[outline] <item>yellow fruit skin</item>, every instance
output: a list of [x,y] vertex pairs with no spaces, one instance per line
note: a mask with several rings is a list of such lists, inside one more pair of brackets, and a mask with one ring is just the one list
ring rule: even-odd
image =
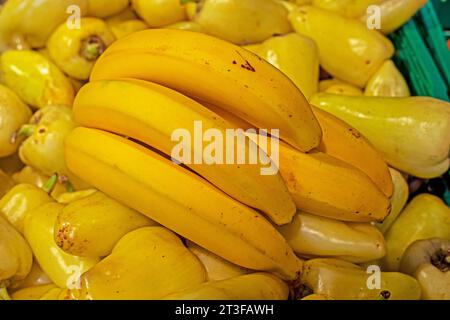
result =
[[79,199],[68,204],[58,215],[54,230],[55,240],[58,246],[66,252],[72,255],[90,257],[103,257],[109,255],[117,242],[127,233],[138,228],[157,224],[148,218],[135,211],[124,206],[102,193],[97,191],[89,196]]
[[192,21],[183,21],[179,22],[165,26],[165,28],[182,30],[196,32],[204,32],[203,28],[197,23]]
[[188,241],[187,246],[190,251],[197,256],[205,268],[206,272],[206,281],[217,281],[227,279],[241,275],[250,273],[250,270],[241,267],[231,263],[216,255],[199,246],[192,242]]
[[431,178],[439,176],[447,171],[449,166],[450,134],[450,103],[429,97],[382,98],[378,97],[351,97],[320,93],[313,96],[310,100],[311,104],[332,114],[347,122],[361,132],[384,157],[391,166],[402,171],[421,178]]
[[8,175],[5,173],[0,169],[0,197],[3,197],[14,185],[15,184],[13,179]]
[[186,248],[178,237],[169,230],[162,227],[144,227],[131,232],[124,236],[117,244],[111,254],[82,276],[80,291],[72,290],[72,295],[76,298],[82,300],[86,299],[99,300],[111,299],[132,300],[160,299],[168,294],[195,286],[205,281],[205,271],[199,260]]
[[[367,9],[370,5],[380,5],[385,0],[313,0],[312,3],[315,6],[319,8],[334,12],[348,18],[356,18],[366,13]],[[382,14],[383,19],[385,18]]]
[[44,285],[51,284],[51,281],[47,275],[42,270],[36,261],[34,261],[32,265],[31,269],[28,275],[23,279],[19,281],[14,281],[8,289],[15,291],[34,286],[39,286]]
[[29,286],[31,287],[24,288],[13,293],[12,292],[11,298],[14,300],[40,300],[42,296],[43,296],[48,293],[52,290],[59,288],[54,284],[44,284],[46,285]]
[[26,123],[31,116],[31,111],[12,90],[0,84],[0,158],[12,155],[16,152],[22,140],[20,137],[15,136],[22,125]]
[[348,84],[343,83],[339,84],[334,84],[328,87],[324,92],[331,93],[344,95],[355,96],[359,96],[363,95],[363,94],[362,90],[355,86]]
[[[134,80],[126,80],[106,81],[93,81],[84,87],[77,96],[74,104],[73,115],[75,122],[82,126],[100,129],[133,138],[159,150],[169,157],[179,142],[173,139],[173,133],[180,128],[188,131],[193,138],[195,134],[194,121],[201,121],[203,130],[213,129],[219,131],[225,138],[227,127],[225,121],[198,103],[172,90],[149,82]],[[277,224],[290,223],[295,212],[295,205],[280,175],[275,172],[271,175],[263,175],[261,169],[267,166],[260,163],[256,164],[195,164],[194,159],[198,156],[206,161],[203,150],[199,150],[194,146],[190,149],[191,161],[184,164],[225,192],[243,203],[261,210],[265,213]],[[246,154],[253,153],[257,158],[259,150],[256,145],[251,144],[234,148],[235,153],[242,151]],[[230,147],[225,144],[223,149],[217,150],[225,156]],[[152,101],[151,107],[147,101]]]
[[420,194],[411,201],[392,225],[385,235],[387,250],[387,254],[382,261],[384,269],[391,271],[397,271],[403,254],[410,244],[417,240],[433,238],[438,238],[450,240],[450,208],[438,197],[428,194]]
[[338,78],[360,87],[363,87],[376,70],[380,67],[384,60],[388,59],[394,54],[394,48],[391,42],[381,34],[374,30],[370,30],[362,23],[358,21],[345,18],[334,13],[310,6],[304,6],[295,11],[290,13],[289,17],[294,29],[299,33],[312,38],[318,46],[319,50],[319,57],[321,66],[330,74]]
[[318,50],[313,40],[295,33],[291,33],[286,35],[273,37],[265,41],[259,45],[252,45],[245,47],[270,63],[276,67],[288,76],[302,92],[307,99],[313,94],[318,91],[319,67]]
[[403,174],[393,168],[389,168],[392,179],[394,186],[394,191],[392,196],[390,200],[391,202],[391,211],[384,221],[376,224],[376,225],[384,235],[397,218],[403,209],[406,204],[409,197],[409,186],[406,180],[403,176]]
[[284,34],[291,31],[291,27],[287,19],[288,11],[282,4],[272,0],[206,0],[202,4],[200,9],[194,19],[209,34],[236,44],[242,45],[261,42],[276,34]]
[[167,29],[141,31],[114,43],[102,56],[94,68],[91,80],[122,78],[135,78],[155,82],[183,93],[191,97],[217,105],[238,115],[259,128],[270,129],[280,129],[280,137],[300,150],[307,151],[317,146],[321,139],[321,131],[307,101],[295,85],[282,73],[262,59],[244,49],[221,40],[199,33]]
[[0,216],[0,233],[1,237],[0,242],[0,283],[3,287],[3,281],[15,281],[23,279],[28,275],[31,269],[33,261],[32,253],[29,246],[25,240],[21,235],[4,217]]
[[103,20],[95,18],[82,18],[80,21],[80,28],[70,28],[66,23],[62,23],[51,36],[48,42],[47,46],[49,54],[56,65],[69,76],[79,80],[85,80],[89,79],[90,73],[96,60],[116,38],[112,34],[107,25]]
[[265,273],[254,273],[247,275],[243,275],[220,281],[207,282],[192,288],[166,296],[164,300],[287,300],[289,293],[289,289],[286,283],[271,274]]
[[324,92],[329,88],[332,86],[337,85],[343,85],[341,84],[347,85],[354,86],[346,82],[336,78],[330,78],[332,79],[327,79],[319,81],[319,92]]
[[299,212],[292,223],[277,228],[298,255],[310,257],[313,256],[330,257],[357,263],[374,260],[383,257],[386,252],[383,235],[375,227],[365,223],[347,223],[340,221],[311,215],[303,212]]
[[66,160],[70,169],[76,174],[90,182],[97,188],[118,201],[142,213],[179,234],[227,260],[244,267],[257,270],[269,270],[277,273],[288,279],[295,279],[302,262],[296,257],[283,238],[270,223],[255,211],[232,199],[199,177],[168,160],[137,144],[106,132],[79,127],[72,132],[66,140]]
[[50,176],[56,173],[62,175],[69,176],[69,172],[66,167],[64,159],[64,153],[63,144],[65,136],[75,127],[75,123],[73,122],[70,108],[61,106],[49,106],[39,110],[34,114],[29,123],[33,126],[29,136],[22,144],[19,150],[19,156],[24,163],[38,170],[44,174]]
[[416,278],[420,284],[422,288],[422,300],[450,300],[450,271],[442,272],[431,264],[427,264],[420,267],[416,272]]
[[409,88],[403,76],[400,72],[396,67],[392,60],[386,60],[381,66],[372,76],[369,80],[366,86],[364,93],[367,96],[394,97],[406,97],[410,96]]
[[129,0],[88,0],[88,15],[91,16],[102,18],[108,17],[116,14],[122,11],[127,8],[129,4]]
[[321,300],[319,301],[328,300],[336,300],[326,295],[316,294],[311,294],[301,299],[302,300]]
[[[12,178],[16,184],[29,184],[38,188],[42,188],[46,182],[51,178],[45,175],[29,166],[25,166],[22,170],[13,174]],[[56,184],[50,195],[55,198],[57,198],[61,194],[66,192],[66,186],[62,183],[56,183]]]
[[[389,199],[365,173],[344,161],[361,163],[362,169],[368,169],[369,173],[374,175],[387,194],[392,194],[392,183],[387,166],[370,145],[356,139],[358,149],[361,149],[361,155],[376,155],[363,164],[358,157],[359,153],[355,153],[355,144],[349,136],[353,136],[348,130],[348,126],[342,125],[340,120],[326,117],[332,126],[326,123],[324,129],[328,130],[330,126],[329,135],[336,143],[332,142],[335,147],[336,158],[324,152],[314,151],[304,154],[281,142],[279,146],[280,172],[292,195],[297,208],[317,215],[345,221],[363,222],[384,220],[390,209]],[[249,129],[251,125],[229,113],[212,105],[206,105],[228,121],[231,127]],[[248,137],[257,142],[257,135],[247,132]],[[265,146],[260,146],[265,152],[270,151],[270,143]],[[333,181],[333,183],[320,184],[316,181]],[[344,160],[338,160],[338,156]],[[385,169],[387,174],[382,173]],[[348,141],[349,145],[344,144]]]
[[24,225],[24,235],[31,247],[35,257],[42,269],[57,286],[61,288],[76,286],[79,276],[98,262],[98,258],[82,258],[67,254],[57,246],[54,240],[54,225],[58,215],[62,210],[64,206],[55,202],[51,202],[43,205],[27,214]]
[[156,28],[168,25],[174,23],[186,20],[187,17],[185,8],[180,2],[179,0],[131,0],[132,6],[138,15],[152,28]]
[[144,30],[149,28],[147,24],[142,21],[137,19],[132,19],[134,20],[127,20],[110,26],[111,31],[116,39],[120,39],[130,34],[135,32]]
[[17,93],[22,100],[34,108],[41,108],[51,105],[56,105],[71,106],[74,98],[74,90],[72,84],[64,74],[50,61],[38,52],[26,50],[19,51],[15,50],[11,50],[2,54],[0,64],[4,82],[7,86]]
[[419,284],[415,279],[407,275],[396,272],[382,272],[380,276],[381,278],[381,289],[369,289],[367,283],[371,274],[358,266],[351,263],[335,259],[315,259],[305,262],[301,279],[303,283],[314,291],[314,293],[330,296],[338,300],[378,300],[382,291],[389,291],[390,295],[389,300],[420,300],[421,290]]
[[[45,46],[48,38],[58,25],[67,20],[70,15],[66,11],[71,4],[79,7],[82,15],[87,12],[87,0],[8,0],[0,12],[0,42],[5,42],[7,47],[12,41],[24,42],[30,45],[34,48],[40,48]],[[0,46],[0,53],[7,48]]]
[[[390,33],[394,31],[408,21],[428,0],[385,0],[380,2],[379,5],[381,20],[381,29],[380,31],[386,34]],[[366,13],[360,18],[363,22],[367,21],[368,17]]]
[[312,108],[315,115],[318,120],[323,132],[323,138],[321,143],[317,149],[321,151],[345,162],[359,169],[369,176],[376,185],[387,197],[391,197],[393,192],[393,184],[387,164],[383,157],[363,135],[356,129],[325,110],[322,110],[313,106]]
[[41,189],[29,184],[23,183],[15,186],[3,197],[0,200],[0,213],[23,235],[23,230],[24,220],[27,213],[37,208],[45,203],[51,202],[52,198],[45,192]]

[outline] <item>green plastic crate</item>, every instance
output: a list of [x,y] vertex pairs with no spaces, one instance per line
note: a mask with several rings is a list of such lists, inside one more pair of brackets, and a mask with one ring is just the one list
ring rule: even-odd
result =
[[[411,90],[414,95],[429,96],[448,101],[450,94],[449,90],[450,86],[450,52],[446,42],[445,31],[441,22],[442,18],[446,24],[448,14],[446,9],[450,7],[450,0],[445,1],[439,0],[435,3],[429,0],[414,18],[409,21],[401,28],[390,36],[396,48],[396,53],[394,57],[395,62],[409,83]],[[435,6],[443,13],[438,17]]]

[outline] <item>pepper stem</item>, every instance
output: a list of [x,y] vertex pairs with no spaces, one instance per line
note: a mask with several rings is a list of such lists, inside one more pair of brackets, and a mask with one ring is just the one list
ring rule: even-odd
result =
[[85,59],[89,61],[93,61],[97,60],[100,56],[106,49],[106,45],[102,39],[99,36],[95,35],[91,35],[91,36],[83,40],[81,46],[81,56],[85,58]]
[[22,125],[18,132],[18,136],[21,137],[29,137],[32,135],[33,135],[36,130],[37,126],[34,124],[25,124],[23,125]]
[[11,300],[11,297],[10,297],[6,288],[7,287],[2,286],[1,288],[0,286],[0,300]]
[[58,174],[55,173],[55,174],[50,177],[43,186],[42,188],[46,193],[51,194],[51,193],[54,189],[58,181]]

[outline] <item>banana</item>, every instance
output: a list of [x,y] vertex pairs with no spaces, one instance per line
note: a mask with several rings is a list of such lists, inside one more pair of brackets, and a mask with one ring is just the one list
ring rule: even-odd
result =
[[48,293],[52,290],[54,289],[58,289],[58,287],[54,284],[46,284],[44,285],[40,285],[32,286],[25,288],[19,290],[13,293],[12,292],[11,298],[14,300],[40,300],[42,296],[46,295]]
[[[76,98],[73,109],[74,120],[82,126],[100,129],[133,138],[159,150],[169,156],[179,143],[173,139],[175,131],[180,129],[187,130],[194,139],[197,131],[194,127],[194,122],[200,122],[203,130],[212,129],[221,133],[222,137],[226,137],[227,124],[224,120],[198,103],[172,90],[153,83],[137,80],[102,80],[89,83],[82,88]],[[208,163],[202,148],[198,150],[197,145],[191,145],[190,162],[177,159],[232,197],[252,207],[262,210],[277,224],[289,223],[292,219],[295,212],[295,205],[280,175],[261,175],[262,164],[224,164]],[[231,145],[224,142],[224,149],[215,150],[225,156],[232,147],[236,155],[241,151],[249,155],[253,153],[257,156],[260,151],[254,143],[250,142],[244,146]],[[197,158],[203,159],[203,163],[199,164],[194,163]],[[246,137],[241,132],[240,137]]]
[[183,93],[191,97],[210,102],[226,109],[240,116],[257,127],[268,129],[280,129],[280,137],[300,150],[309,151],[321,142],[321,130],[305,97],[289,78],[265,61],[252,53],[240,47],[201,33],[170,29],[155,29],[138,32],[117,41],[106,50],[93,69],[91,80],[123,78],[135,78],[152,81]]
[[[360,134],[357,130],[331,114],[315,107],[311,107],[322,129],[323,135],[322,141],[317,150],[351,165],[365,173],[379,189],[383,192],[386,197],[391,197],[393,193],[393,184],[388,166],[384,159],[365,137]],[[235,128],[241,128],[245,130],[253,128],[251,124],[236,116],[214,105],[202,102],[206,107],[219,115],[223,118]]]
[[296,279],[303,262],[297,258],[284,239],[266,219],[255,211],[237,202],[196,175],[176,165],[172,162],[136,143],[112,134],[98,130],[79,127],[66,138],[65,154],[69,169],[90,182],[98,189],[124,204],[146,215],[155,221],[227,260],[246,268],[274,272],[286,279]]
[[289,293],[288,285],[273,275],[265,273],[252,273],[254,274],[244,275],[220,281],[214,281],[201,284],[196,287],[192,288],[166,296],[164,300],[287,300]]
[[241,267],[231,263],[216,255],[210,252],[190,241],[188,241],[187,244],[188,249],[197,256],[197,257],[202,263],[205,268],[207,276],[207,281],[217,281],[226,279],[250,273],[250,270]]
[[319,122],[323,133],[323,138],[318,150],[319,150],[345,162],[359,169],[368,175],[377,186],[387,197],[391,197],[393,192],[393,185],[388,166],[383,157],[361,133],[350,125],[331,114],[326,111],[313,107],[313,111]]
[[144,227],[131,232],[124,236],[117,244],[112,253],[87,272],[81,276],[80,288],[71,290],[67,295],[80,300],[110,300],[119,299],[123,300],[134,299],[159,299],[169,294],[195,286],[205,281],[205,271],[199,260],[185,247],[180,239],[171,231],[162,227]]
[[[384,194],[380,190],[364,172],[353,166],[326,153],[318,151],[313,151],[306,154],[302,153],[280,141],[279,148],[280,173],[293,197],[298,209],[321,216],[346,221],[360,222],[381,221],[386,217],[390,210],[389,198]],[[228,121],[230,126],[245,128],[252,127],[242,120],[212,105],[207,106],[217,112]],[[344,159],[353,159],[353,155],[345,150],[346,146],[342,142],[341,150],[337,149],[336,155],[344,155]],[[270,147],[273,143],[269,140],[266,145],[260,145],[263,151],[271,155]],[[256,134],[247,132],[247,136],[255,142],[260,142]],[[360,142],[372,155],[378,155],[370,146]],[[378,165],[380,169],[387,165],[383,162],[377,162],[376,157],[372,162]],[[365,164],[361,164],[372,172],[377,172]],[[388,170],[386,184],[391,179]],[[318,183],[318,181],[327,181],[327,183]]]

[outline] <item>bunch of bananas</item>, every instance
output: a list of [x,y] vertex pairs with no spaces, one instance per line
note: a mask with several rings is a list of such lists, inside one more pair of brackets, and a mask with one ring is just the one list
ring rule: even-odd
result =
[[[423,193],[409,201],[408,176],[431,180],[444,174],[449,170],[450,132],[450,103],[429,97],[411,97],[407,83],[391,59],[395,49],[386,35],[404,24],[426,1],[404,0],[283,1],[279,0],[7,0],[0,12],[0,299],[168,299],[172,300],[217,299],[323,300],[328,299],[450,299],[450,209],[439,197]],[[379,30],[368,29],[369,6],[377,6],[383,17]],[[235,159],[234,154],[258,161],[252,163]],[[220,161],[220,155],[227,155],[226,163]]]

